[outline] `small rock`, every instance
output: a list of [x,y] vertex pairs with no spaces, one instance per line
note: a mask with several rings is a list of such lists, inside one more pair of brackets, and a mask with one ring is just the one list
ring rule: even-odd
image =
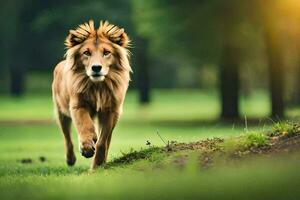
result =
[[41,162],[45,162],[46,160],[47,159],[43,156],[40,156],[39,159]]

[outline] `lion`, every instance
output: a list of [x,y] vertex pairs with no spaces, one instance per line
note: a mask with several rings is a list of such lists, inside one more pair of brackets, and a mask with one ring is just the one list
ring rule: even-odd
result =
[[64,136],[66,153],[66,161],[69,166],[73,166],[76,162],[71,135],[71,122],[73,122],[78,134],[79,146],[82,156],[89,158],[93,157],[92,169],[95,169],[107,161],[108,152],[110,145],[113,130],[122,113],[125,96],[129,85],[131,69],[129,61],[129,50],[130,40],[124,29],[114,25],[106,21],[101,21],[98,30],[94,26],[94,21],[91,20],[87,23],[81,24],[75,30],[70,30],[65,42],[66,49],[65,60],[61,61],[54,69],[54,76],[52,86],[52,95],[59,125]]

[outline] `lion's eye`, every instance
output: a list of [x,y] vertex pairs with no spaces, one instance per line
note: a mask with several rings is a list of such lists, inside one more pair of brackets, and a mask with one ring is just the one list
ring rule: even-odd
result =
[[106,50],[103,52],[104,57],[105,56],[108,56],[111,52]]
[[83,54],[86,56],[91,56],[91,53],[89,51],[85,51]]

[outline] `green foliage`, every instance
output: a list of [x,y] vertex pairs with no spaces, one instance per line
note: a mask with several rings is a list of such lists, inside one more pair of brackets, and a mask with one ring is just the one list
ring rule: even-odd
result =
[[241,135],[238,137],[231,137],[225,140],[223,144],[222,145],[223,150],[228,153],[230,154],[234,153],[238,151],[246,151],[250,149],[251,148],[260,148],[268,145],[269,138],[268,137],[266,134],[260,131],[253,131],[249,132],[246,132]]
[[[128,1],[117,0],[105,1],[107,2],[93,0],[87,1],[71,0],[65,0],[61,1],[55,0],[48,1],[30,0],[22,0],[18,1],[12,0],[1,9],[1,15],[0,22],[6,41],[0,44],[2,49],[6,49],[3,53],[12,51],[11,54],[18,55],[19,60],[26,59],[26,62],[23,60],[22,69],[48,70],[53,69],[54,65],[62,59],[64,54],[64,39],[67,37],[69,29],[74,28],[80,24],[94,18],[97,27],[100,23],[100,20],[108,20],[120,26],[126,27],[126,31],[132,35],[133,31],[133,26],[131,20],[131,13],[130,6]],[[8,60],[11,65],[16,65],[16,60],[7,53],[4,57]],[[1,58],[1,65],[7,64]],[[10,18],[4,17],[8,15],[12,16]]]
[[[185,1],[176,1],[167,0],[163,1],[157,0],[147,1],[133,0],[133,14],[138,33],[149,39],[152,43],[151,48],[153,53],[158,52],[164,53],[164,59],[168,54],[177,55],[172,59],[181,58],[176,60],[181,63],[183,57],[195,66],[199,66],[199,63],[211,63],[218,64],[218,59],[222,50],[222,43],[229,42],[248,48],[254,43],[246,41],[254,39],[257,43],[257,38],[251,38],[260,34],[255,32],[256,28],[252,21],[256,6],[254,2],[247,2],[247,4],[234,0],[224,2],[220,0],[204,1],[195,1],[191,0]],[[223,28],[223,26],[228,27],[233,30],[228,35],[228,31]],[[243,34],[244,31],[248,34]]]
[[272,130],[266,133],[259,131],[251,131],[249,132],[247,131],[239,137],[231,137],[226,140],[225,141],[222,145],[223,148],[225,152],[230,152],[232,153],[239,150],[246,151],[250,149],[251,148],[259,148],[264,147],[269,145],[268,142],[272,139],[291,137],[295,136],[300,133],[300,129],[299,124],[286,121],[283,121],[279,122],[273,123]]
[[250,132],[243,135],[240,140],[240,145],[243,147],[248,149],[249,148],[253,147],[257,148],[262,147],[266,145],[267,145],[268,140],[268,136],[267,138],[266,134],[259,132]]
[[270,136],[278,136],[291,137],[295,135],[300,132],[300,128],[297,124],[286,121],[282,121],[274,123],[273,127],[273,131],[270,134]]

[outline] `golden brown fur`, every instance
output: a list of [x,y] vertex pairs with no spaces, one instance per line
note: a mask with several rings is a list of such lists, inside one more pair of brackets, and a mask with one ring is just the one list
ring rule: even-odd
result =
[[124,30],[107,22],[101,22],[99,29],[94,29],[94,21],[89,22],[81,25],[76,30],[71,30],[65,42],[67,48],[66,59],[58,64],[54,71],[54,79],[52,85],[53,100],[57,111],[59,123],[65,138],[66,154],[68,165],[74,165],[76,160],[70,135],[70,126],[72,120],[77,130],[80,147],[82,155],[86,157],[91,157],[95,154],[92,168],[95,168],[106,161],[111,138],[112,132],[122,111],[123,104],[130,78],[131,69],[128,58],[128,49],[129,40]]

